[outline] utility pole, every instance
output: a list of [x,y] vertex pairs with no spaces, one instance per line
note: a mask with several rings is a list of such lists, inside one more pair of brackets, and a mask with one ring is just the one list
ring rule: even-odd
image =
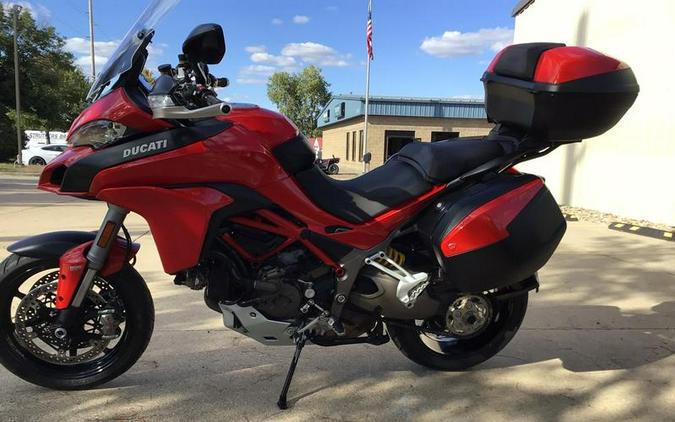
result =
[[95,80],[96,73],[95,62],[94,34],[93,17],[93,9],[92,0],[88,0],[89,29],[90,44],[91,66],[91,77],[92,81]]
[[22,7],[15,4],[14,9],[14,18],[13,18],[14,34],[13,40],[14,56],[15,92],[16,104],[16,123],[15,121],[17,140],[17,161],[20,166],[22,163],[22,147],[21,124],[20,94],[19,77],[18,48],[17,44],[18,30],[18,20]]

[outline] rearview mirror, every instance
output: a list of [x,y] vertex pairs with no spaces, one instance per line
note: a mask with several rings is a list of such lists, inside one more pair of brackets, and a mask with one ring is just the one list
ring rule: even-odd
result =
[[182,47],[183,53],[187,55],[188,59],[191,63],[196,63],[200,62],[208,64],[219,64],[226,52],[226,46],[222,27],[217,24],[202,24],[193,29],[184,42]]

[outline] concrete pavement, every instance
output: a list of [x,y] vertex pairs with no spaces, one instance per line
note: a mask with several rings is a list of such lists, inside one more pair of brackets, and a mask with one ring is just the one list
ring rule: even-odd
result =
[[[308,347],[303,354],[289,397],[294,408],[281,413],[275,404],[293,349],[265,347],[223,328],[218,315],[202,305],[201,293],[174,286],[169,276],[163,274],[150,234],[142,237],[137,269],[147,278],[157,309],[156,333],[145,355],[127,374],[98,390],[82,392],[54,392],[27,384],[0,367],[0,421],[107,420],[196,420],[200,421],[277,420],[301,421],[308,420],[445,420],[598,421],[634,420],[653,421],[673,420],[675,408],[675,243],[610,231],[601,224],[570,222],[568,232],[555,256],[540,273],[542,291],[530,296],[530,308],[521,331],[504,351],[491,360],[465,373],[443,373],[426,370],[407,360],[392,344],[380,347],[360,345],[337,348]],[[5,246],[25,236],[51,230],[97,228],[105,209],[103,204],[60,198],[34,190],[35,179],[0,176],[0,259],[6,256]],[[127,224],[134,238],[148,231],[144,220],[132,215]]]

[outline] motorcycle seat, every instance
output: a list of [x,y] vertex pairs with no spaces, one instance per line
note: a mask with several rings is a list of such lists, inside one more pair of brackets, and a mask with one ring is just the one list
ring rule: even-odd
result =
[[514,148],[513,141],[507,140],[485,140],[485,138],[464,138],[459,140],[450,140],[430,143],[424,142],[416,142],[410,143],[400,150],[397,156],[398,159],[409,164],[419,171],[428,183],[439,184],[450,182],[465,173],[491,160],[512,152]]
[[434,186],[452,181],[461,175],[510,151],[509,146],[496,141],[474,140],[443,141],[434,143],[416,142],[407,145],[396,155],[391,158],[383,165],[359,177],[349,180],[337,180],[325,175],[317,166],[295,173],[295,179],[312,201],[321,209],[349,223],[362,224],[385,212],[425,193]]

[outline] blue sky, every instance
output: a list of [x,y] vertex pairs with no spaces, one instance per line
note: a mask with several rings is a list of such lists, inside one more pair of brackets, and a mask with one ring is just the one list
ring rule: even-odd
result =
[[[221,92],[221,97],[271,107],[266,95],[266,81],[270,73],[277,70],[295,71],[308,64],[318,65],[331,85],[332,92],[362,94],[365,89],[365,28],[367,13],[367,0],[184,0],[158,26],[150,61],[152,66],[167,62],[175,64],[183,40],[192,27],[205,22],[220,23],[225,31],[229,51],[222,63],[212,68],[212,73],[230,78],[231,86]],[[438,97],[482,97],[482,86],[479,79],[495,51],[511,42],[514,22],[510,13],[517,0],[374,0],[373,7],[375,60],[372,64],[371,95]],[[16,1],[31,8],[41,23],[53,25],[68,41],[67,45],[88,72],[88,28],[86,0]],[[94,0],[96,52],[100,67],[149,1],[129,0]]]

